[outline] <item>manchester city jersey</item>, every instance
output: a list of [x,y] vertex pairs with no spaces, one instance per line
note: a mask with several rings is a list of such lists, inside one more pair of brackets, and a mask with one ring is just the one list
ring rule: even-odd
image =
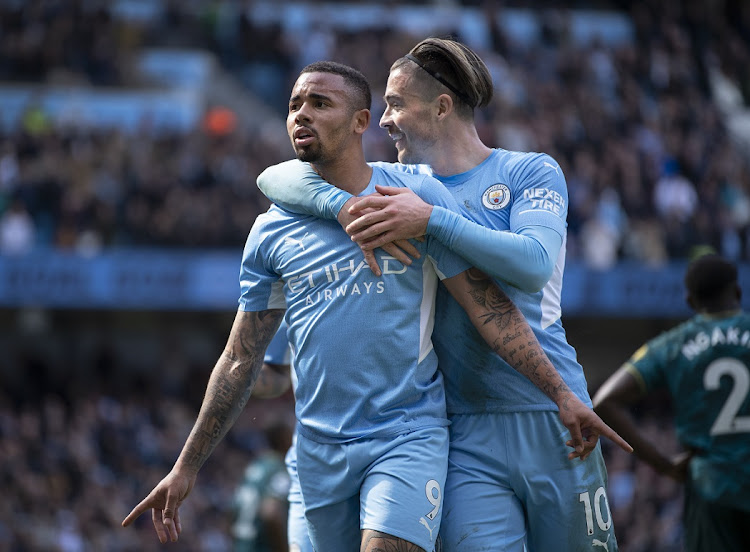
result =
[[647,390],[666,387],[672,397],[678,439],[687,448],[697,452],[691,463],[690,469],[695,488],[707,499],[750,511],[750,314],[735,314],[722,316],[698,315],[649,342],[636,352],[626,365]]
[[[494,149],[488,158],[470,171],[447,177],[435,175],[455,198],[464,217],[493,230],[516,232],[527,226],[540,225],[556,230],[563,238],[563,243],[551,278],[541,291],[534,293],[525,292],[501,280],[495,280],[522,312],[550,360],[572,391],[586,404],[591,405],[584,373],[577,359],[575,350],[567,341],[561,321],[560,299],[565,258],[565,243],[568,194],[565,180],[559,165],[547,154],[519,152]],[[457,414],[543,410],[556,410],[555,404],[527,378],[515,370],[492,351],[463,311],[442,285],[438,297],[435,331],[435,347],[440,359],[440,367],[445,377],[448,412]],[[433,174],[429,166],[393,165],[403,170],[414,173]]]
[[[422,256],[407,267],[388,255],[377,252],[383,275],[375,278],[363,259],[361,249],[348,237],[337,222],[300,215],[272,206],[268,212],[258,217],[248,237],[242,261],[240,309],[247,311],[286,307],[285,320],[297,375],[296,406],[299,432],[317,442],[344,442],[365,437],[397,435],[422,427],[446,425],[444,389],[431,339],[434,320],[435,294],[439,278],[455,276],[468,268],[467,263],[433,239],[415,244]],[[373,193],[375,184],[413,188],[424,200],[454,209],[455,203],[442,186],[429,177],[375,167],[365,194]]]
[[283,321],[267,348],[264,357],[264,362],[268,364],[285,365],[291,364],[291,353],[286,335],[286,326]]

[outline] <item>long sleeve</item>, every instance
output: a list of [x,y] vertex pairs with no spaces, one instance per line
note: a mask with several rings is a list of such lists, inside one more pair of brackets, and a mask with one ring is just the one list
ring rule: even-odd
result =
[[341,208],[352,195],[324,181],[312,168],[309,163],[305,163],[295,159],[266,168],[257,178],[257,184],[262,193],[270,200],[285,209],[295,213],[309,215],[327,219],[335,220]]
[[552,274],[562,243],[562,236],[554,229],[539,225],[525,227],[514,233],[490,229],[467,219],[457,213],[441,207],[435,206],[428,223],[427,232],[445,245],[488,274],[505,281],[527,292],[538,292],[543,288]]

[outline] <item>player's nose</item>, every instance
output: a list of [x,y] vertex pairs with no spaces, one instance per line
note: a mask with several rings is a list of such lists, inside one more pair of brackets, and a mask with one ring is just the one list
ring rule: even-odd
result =
[[379,125],[381,128],[388,129],[391,125],[392,127],[392,119],[390,115],[389,110],[387,109],[380,118]]
[[302,122],[309,122],[312,120],[311,111],[306,101],[300,107],[300,108],[295,115],[295,122],[299,123]]

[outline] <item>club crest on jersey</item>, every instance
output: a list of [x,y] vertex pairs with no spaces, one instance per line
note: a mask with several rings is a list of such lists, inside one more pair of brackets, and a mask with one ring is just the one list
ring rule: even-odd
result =
[[509,188],[504,184],[499,183],[493,185],[486,189],[482,196],[482,202],[485,207],[492,210],[497,210],[505,207],[510,203],[511,196]]

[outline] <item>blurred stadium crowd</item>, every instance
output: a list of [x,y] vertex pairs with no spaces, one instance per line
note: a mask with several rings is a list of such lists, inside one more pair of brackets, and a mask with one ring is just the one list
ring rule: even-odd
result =
[[[119,522],[153,485],[170,469],[193,425],[211,365],[207,357],[223,347],[223,330],[229,327],[230,320],[214,322],[203,353],[197,354],[176,343],[160,343],[156,354],[146,362],[120,354],[116,347],[84,346],[74,332],[67,339],[75,344],[78,355],[66,354],[65,345],[56,343],[57,353],[73,365],[60,371],[54,358],[32,353],[11,359],[14,377],[5,379],[0,395],[0,478],[4,499],[0,504],[0,551],[121,552],[163,550],[153,531],[150,516],[143,515],[132,528],[122,529]],[[204,467],[189,500],[180,508],[184,533],[174,549],[189,552],[228,552],[233,549],[230,534],[233,494],[242,478],[246,464],[268,448],[261,429],[292,417],[293,397],[288,393],[277,399],[251,399],[235,426]],[[622,552],[681,552],[682,489],[607,441],[602,442],[609,474],[608,497]],[[648,437],[658,439],[667,454],[679,451],[668,418],[668,399],[652,395],[635,414]],[[41,337],[30,330],[26,338],[33,342]],[[171,326],[167,319],[153,324]]]
[[[490,48],[478,49],[493,71],[497,88],[495,101],[478,115],[485,142],[510,149],[545,151],[558,160],[567,176],[570,197],[568,259],[581,259],[594,267],[608,267],[621,258],[656,264],[686,256],[694,243],[708,243],[733,259],[750,259],[750,175],[747,146],[732,139],[719,98],[734,92],[745,108],[750,98],[748,8],[716,9],[703,2],[628,3],[634,38],[614,46],[598,40],[573,41],[565,10],[540,10],[541,39],[523,44],[503,33],[501,2],[477,2],[487,15]],[[255,189],[254,178],[266,165],[291,157],[291,150],[268,135],[202,126],[189,133],[156,133],[143,120],[138,131],[125,135],[117,129],[86,129],[70,119],[61,124],[32,103],[17,128],[5,129],[0,137],[0,246],[5,251],[22,250],[32,244],[99,247],[122,244],[185,246],[238,246],[257,213],[268,205]],[[145,85],[132,66],[138,51],[148,46],[204,48],[214,53],[223,66],[283,116],[290,84],[301,66],[314,59],[336,59],[360,68],[371,80],[375,92],[374,119],[380,117],[387,67],[421,36],[406,28],[323,28],[319,22],[303,33],[285,33],[280,21],[255,22],[241,2],[167,2],[154,17],[133,21],[105,8],[84,9],[90,2],[0,2],[0,80],[8,82],[70,83],[133,87]],[[369,133],[368,153],[372,159],[393,159],[394,151],[385,132],[374,129]]]
[[[627,15],[634,30],[632,40],[613,45],[603,40],[573,41],[567,10],[543,8],[535,12],[542,30],[538,40],[523,44],[504,33],[501,22],[506,5],[525,9],[536,3],[483,1],[464,3],[487,17],[489,45],[478,49],[495,77],[496,99],[477,115],[485,143],[509,149],[545,151],[557,159],[566,175],[570,193],[568,259],[605,269],[624,259],[655,265],[687,256],[695,244],[710,244],[729,258],[750,261],[750,147],[729,129],[732,115],[750,107],[750,9],[741,2],[592,2],[585,7],[606,7]],[[142,120],[135,131],[84,126],[71,117],[61,120],[30,103],[16,127],[0,127],[0,254],[20,254],[34,247],[52,247],[92,254],[113,246],[241,247],[254,218],[269,205],[256,189],[254,179],[265,166],[291,157],[292,151],[275,133],[248,132],[239,121],[250,114],[237,112],[217,121],[213,110],[190,132],[162,131]],[[0,552],[32,550],[90,551],[157,550],[158,543],[146,519],[133,531],[119,529],[119,521],[171,464],[191,426],[200,397],[181,401],[195,392],[187,378],[163,394],[162,374],[154,373],[143,382],[149,394],[130,387],[87,386],[84,392],[49,393],[29,382],[0,391],[0,473],[5,498],[0,503]],[[279,22],[253,19],[251,7],[262,2],[152,2],[160,8],[147,17],[123,17],[130,2],[0,0],[0,84],[85,85],[140,89],[148,85],[133,67],[138,52],[146,47],[197,48],[212,52],[221,66],[268,106],[282,124],[289,86],[302,66],[316,59],[334,59],[360,68],[370,79],[375,93],[374,120],[382,113],[382,94],[389,65],[425,35],[407,27],[312,26],[303,33],[287,33]],[[610,478],[610,501],[622,551],[680,551],[681,489],[615,449],[606,448]],[[240,425],[200,477],[183,524],[190,533],[178,550],[230,550],[228,505],[247,458],[264,445],[251,425]],[[365,146],[371,159],[396,160],[386,132],[371,130]],[[13,368],[30,375],[40,368],[31,361],[21,361]],[[649,431],[670,435],[666,422],[643,425]],[[646,404],[643,413],[664,412],[662,402]],[[209,367],[192,377],[202,391]],[[291,409],[289,396],[274,403],[279,411]],[[441,32],[468,41],[458,29]]]
[[[93,387],[80,376],[74,376],[58,388],[78,389],[78,394],[62,396],[59,392],[43,392],[34,385],[25,388],[22,402],[4,391],[0,392],[0,479],[4,497],[0,504],[0,550],[7,552],[57,551],[62,552],[111,552],[154,551],[163,549],[153,533],[150,516],[143,516],[134,528],[122,529],[119,522],[142,497],[146,482],[156,481],[177,456],[192,426],[202,397],[187,398],[204,390],[206,378],[205,371],[191,383],[165,390],[160,376],[142,379],[117,390],[111,387],[115,377],[107,374],[108,384]],[[278,400],[251,402],[229,436],[216,452],[219,461],[210,461],[201,473],[201,481],[181,511],[185,537],[172,548],[182,551],[219,552],[232,550],[231,534],[233,494],[251,457],[267,446],[258,428],[292,415],[292,399],[288,396]],[[44,368],[35,360],[18,366],[30,372]]]

